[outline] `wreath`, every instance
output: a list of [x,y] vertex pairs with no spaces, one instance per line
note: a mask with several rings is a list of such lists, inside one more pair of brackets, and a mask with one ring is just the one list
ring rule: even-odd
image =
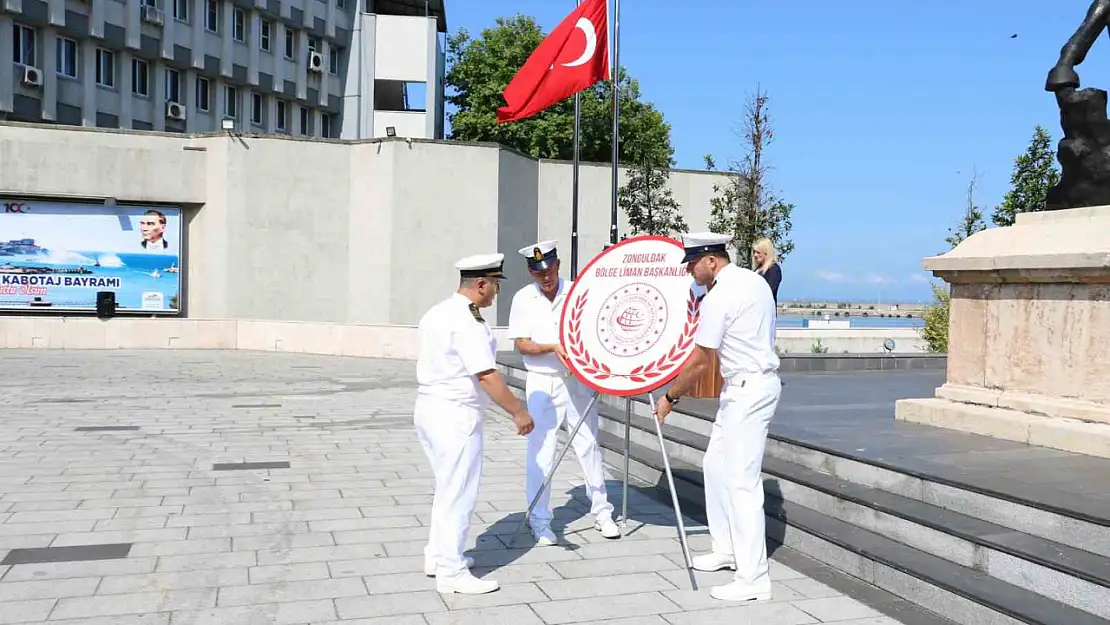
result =
[[570,312],[570,321],[567,333],[567,348],[569,358],[577,365],[581,372],[601,381],[613,377],[627,377],[634,382],[645,382],[660,377],[681,363],[685,352],[694,340],[700,308],[701,298],[696,297],[692,291],[687,304],[687,317],[683,331],[674,345],[658,359],[650,363],[634,368],[625,376],[613,373],[606,364],[598,361],[591,355],[581,339],[581,324],[588,290],[576,298]]

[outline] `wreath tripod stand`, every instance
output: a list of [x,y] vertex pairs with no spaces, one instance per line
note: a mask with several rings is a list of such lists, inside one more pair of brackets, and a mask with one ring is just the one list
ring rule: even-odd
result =
[[[655,426],[676,520],[676,527],[692,589],[697,590],[696,580],[693,572],[692,559],[689,548],[680,505],[661,427],[657,419],[652,419]],[[557,457],[550,474],[546,476],[541,487],[534,496],[510,540],[509,547],[512,548],[543,493],[549,489],[560,464],[572,445],[580,429],[587,419],[601,394],[595,391],[589,403],[571,432],[565,445]],[[628,518],[628,489],[630,473],[632,398],[627,396],[625,410],[624,469],[622,489],[622,504],[621,525],[627,529]],[[646,392],[653,415],[655,410],[654,397]]]

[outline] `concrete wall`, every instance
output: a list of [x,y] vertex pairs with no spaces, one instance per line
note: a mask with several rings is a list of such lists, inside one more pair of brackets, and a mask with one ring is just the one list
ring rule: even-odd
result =
[[[776,334],[776,348],[781,355],[793,355],[813,353],[840,354],[885,353],[884,344],[887,338],[895,342],[893,353],[924,353],[927,349],[927,345],[916,328],[875,328],[827,329],[778,328]],[[815,353],[815,349],[825,350]]]
[[[347,324],[240,319],[146,319],[117,317],[106,321],[88,317],[20,316],[0,316],[0,348],[109,349],[233,349],[275,351],[414,360],[418,356],[419,338],[417,328],[411,325]],[[891,333],[873,329],[826,331],[821,342],[830,348],[828,358],[840,353],[880,353],[882,341]],[[808,355],[810,337],[790,335],[798,329],[779,330],[777,345],[782,355]],[[499,351],[513,351],[513,342],[506,337],[507,327],[494,327]],[[909,347],[909,340],[894,336],[898,344],[895,353],[921,353]],[[787,350],[792,343],[800,349]]]
[[[191,318],[302,321],[348,324],[415,324],[426,309],[457,288],[456,260],[471,253],[505,252],[509,278],[502,299],[485,317],[505,325],[512,292],[528,279],[523,261],[515,251],[540,239],[558,238],[564,258],[570,256],[571,166],[567,163],[538,161],[495,145],[394,139],[359,142],[314,140],[277,136],[184,135],[0,123],[0,196],[33,199],[169,203],[184,206],[186,227],[183,260],[185,314]],[[608,166],[584,163],[581,171],[580,268],[608,242],[611,187]],[[686,211],[691,229],[704,229],[713,185],[721,174],[678,171],[671,178],[676,198]],[[569,261],[562,272],[569,278]]]

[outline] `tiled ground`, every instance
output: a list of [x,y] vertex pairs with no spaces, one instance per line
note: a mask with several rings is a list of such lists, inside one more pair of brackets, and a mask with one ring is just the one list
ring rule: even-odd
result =
[[[478,574],[500,580],[502,589],[488,596],[440,596],[420,570],[433,482],[410,425],[414,385],[412,363],[281,354],[168,351],[0,351],[0,557],[3,561],[56,560],[0,565],[0,623],[164,624],[379,623],[394,625],[464,623],[526,625],[532,623],[716,623],[889,625],[897,622],[828,587],[774,561],[775,602],[733,608],[710,599],[708,589],[729,574],[698,574],[699,591],[691,590],[668,507],[631,492],[629,536],[609,542],[588,527],[574,457],[564,462],[554,486],[559,518],[566,523],[566,547],[535,548],[524,534],[512,550],[506,545],[526,504],[522,493],[524,440],[512,433],[503,414],[488,415],[482,492],[471,536]],[[694,552],[707,548],[705,529],[688,521]],[[288,461],[289,468],[237,468],[214,464]],[[612,480],[611,499],[620,509],[620,480]],[[37,548],[102,546],[41,552]],[[139,429],[96,430],[105,426],[131,426]]]

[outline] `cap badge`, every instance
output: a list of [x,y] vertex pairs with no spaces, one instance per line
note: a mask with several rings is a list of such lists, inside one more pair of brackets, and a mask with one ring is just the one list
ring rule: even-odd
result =
[[533,247],[533,259],[536,261],[543,261],[543,254],[539,247]]

